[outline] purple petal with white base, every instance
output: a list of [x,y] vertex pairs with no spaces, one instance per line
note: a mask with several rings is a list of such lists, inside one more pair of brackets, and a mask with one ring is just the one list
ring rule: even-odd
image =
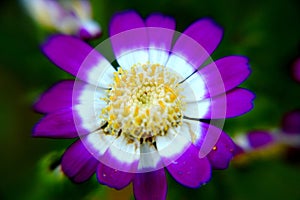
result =
[[171,163],[175,160],[176,160],[188,149],[191,144],[190,138],[186,135],[189,133],[181,132],[181,127],[177,127],[179,128],[173,128],[168,130],[168,135],[164,136],[157,136],[156,138],[156,142],[157,150],[165,166],[169,165]]
[[167,167],[168,170],[173,177],[177,181],[182,184],[186,186],[194,188],[198,187],[207,182],[208,182],[211,176],[211,167],[207,158],[206,157],[202,158],[199,158],[199,151],[194,145],[190,145],[190,146],[182,156],[178,159],[169,165]]
[[83,142],[91,153],[102,163],[110,167],[120,171],[134,173],[138,171],[138,164],[140,156],[139,148],[139,144],[135,143],[128,144],[126,140],[123,135],[116,137],[111,135],[107,135],[101,130],[99,130],[87,135],[86,137],[82,137]]
[[[186,98],[186,102],[198,101],[207,98],[213,97],[217,95],[221,94],[233,89],[245,80],[250,74],[250,70],[248,64],[248,60],[246,57],[238,56],[228,56],[211,63],[198,71],[182,83],[182,87],[184,88],[183,94]],[[192,93],[194,95],[189,95]]]
[[231,159],[232,159],[235,148],[235,146],[233,142],[229,136],[226,133],[222,132],[215,146],[212,150],[208,155],[207,158],[208,158],[210,163],[214,169],[226,169],[228,166]]
[[248,90],[240,88],[235,89],[230,91],[224,94],[219,95],[211,98],[196,102],[187,103],[186,108],[184,112],[184,115],[191,118],[204,119],[219,119],[235,117],[246,113],[250,111],[253,107],[253,101],[255,97],[253,93]]
[[49,113],[57,111],[63,109],[70,108],[78,104],[92,105],[95,104],[106,104],[99,99],[105,95],[105,90],[102,89],[86,83],[82,81],[66,80],[58,83],[46,91],[39,99],[34,106],[35,110],[44,113]]
[[170,50],[171,49],[172,41],[173,36],[175,27],[175,23],[174,19],[171,18],[160,14],[152,14],[146,19],[146,23],[149,40],[149,57],[150,63],[154,63],[154,64],[158,63],[164,65],[165,65],[168,59]]
[[148,50],[149,44],[147,32],[144,21],[136,12],[132,11],[127,11],[129,12],[124,12],[116,14],[112,19],[110,23],[109,33],[112,46],[116,58],[121,67],[125,69],[129,69],[132,66],[137,63],[146,63],[149,59]]
[[156,171],[144,173],[140,173],[136,174],[134,179],[133,182],[133,187],[135,198],[138,200],[154,200],[152,199],[158,200],[162,200],[166,199],[167,189],[167,182],[165,173],[164,169],[161,169]]
[[101,163],[99,163],[97,170],[97,178],[99,182],[100,183],[119,190],[122,189],[128,185],[129,185],[132,180],[134,176],[134,174],[133,173],[129,173],[117,170],[107,166]]
[[33,131],[33,136],[37,137],[66,138],[72,138],[87,134],[95,130],[101,126],[104,122],[98,117],[94,111],[92,106],[78,105],[73,107],[60,110],[50,113],[40,120],[40,121],[35,127]]
[[97,166],[100,162],[94,158],[87,150],[80,140],[78,140],[70,146],[65,152],[62,158],[62,164],[61,162],[63,172],[75,182],[82,182],[87,180],[95,173]]
[[193,69],[198,69],[210,55],[215,49],[221,40],[223,30],[210,19],[202,19],[197,21],[188,27],[179,38],[176,42],[173,49],[172,48],[172,53],[183,57],[195,68]]
[[118,170],[126,172],[135,173],[138,171],[138,166],[140,155],[139,149],[139,145],[138,143],[134,143],[128,144],[126,138],[125,140],[124,136],[120,136],[109,146],[107,150],[104,154],[100,159],[103,164],[107,164],[111,167]]
[[[108,61],[100,54],[90,46],[85,43],[79,39],[75,37],[62,35],[56,35],[49,38],[47,42],[42,47],[44,53],[48,56],[50,60],[65,71],[82,80],[95,85],[107,88],[110,83],[112,83],[113,75],[115,71]],[[102,77],[101,81],[98,77]]]

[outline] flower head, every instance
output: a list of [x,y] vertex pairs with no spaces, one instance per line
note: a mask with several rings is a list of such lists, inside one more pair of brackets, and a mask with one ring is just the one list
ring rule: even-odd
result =
[[[167,188],[165,169],[180,183],[189,187],[198,187],[210,180],[212,168],[223,169],[227,167],[235,149],[231,138],[217,126],[225,118],[239,116],[251,110],[254,96],[249,90],[235,87],[247,78],[250,73],[247,58],[240,56],[230,56],[211,62],[209,57],[221,40],[222,29],[210,19],[202,19],[195,22],[179,35],[175,30],[175,22],[172,18],[157,14],[152,14],[144,21],[136,12],[126,11],[115,15],[110,24],[110,41],[116,61],[120,65],[115,68],[111,64],[114,60],[109,53],[96,51],[103,49],[107,50],[107,44],[94,49],[83,42],[73,37],[57,35],[51,38],[44,44],[43,51],[53,62],[64,70],[77,77],[76,81],[62,81],[47,91],[35,105],[36,110],[47,114],[35,127],[33,136],[60,138],[80,138],[67,149],[62,159],[62,168],[65,174],[78,183],[86,180],[95,172],[99,182],[120,190],[132,182],[136,199],[165,199]],[[178,39],[172,43],[177,33]]]
[[53,29],[65,34],[75,35],[83,39],[91,39],[97,37],[99,37],[101,33],[101,29],[98,23],[92,20],[91,8],[89,0],[71,0],[73,1],[65,0],[60,0],[56,1],[50,0],[23,0],[23,3],[28,12],[37,23],[49,29]]

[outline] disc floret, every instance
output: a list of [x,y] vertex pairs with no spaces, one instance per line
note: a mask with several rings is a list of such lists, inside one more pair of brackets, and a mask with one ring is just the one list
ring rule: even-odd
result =
[[107,102],[107,106],[102,110],[102,117],[107,121],[107,125],[104,129],[104,133],[115,135],[123,134],[129,141],[134,140],[139,140],[141,143],[145,141],[155,142],[155,136],[161,136],[166,135],[171,127],[176,127],[182,124],[182,120],[183,116],[182,111],[182,96],[180,95],[179,78],[175,73],[171,72],[164,66],[157,64],[147,64],[143,65],[133,65],[128,71],[121,68],[114,74],[114,81],[111,89],[107,91],[107,96],[104,100]]

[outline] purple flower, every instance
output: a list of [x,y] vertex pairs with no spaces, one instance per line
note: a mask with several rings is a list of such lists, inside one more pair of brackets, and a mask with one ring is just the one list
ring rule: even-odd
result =
[[251,131],[246,134],[238,135],[234,140],[236,145],[235,152],[236,160],[246,160],[250,157],[264,156],[268,156],[284,152],[290,148],[300,148],[300,110],[294,110],[296,111],[291,111],[285,114],[282,119],[280,127],[276,129],[272,130],[261,130]]
[[283,133],[289,135],[294,135],[292,134],[299,135],[300,135],[300,110],[295,110],[287,113],[283,116],[281,124],[282,130]]
[[43,51],[56,65],[78,78],[76,81],[70,80],[60,82],[46,92],[35,105],[36,110],[47,115],[35,126],[33,135],[37,137],[66,138],[81,137],[68,148],[62,158],[62,171],[75,182],[83,182],[96,172],[98,182],[120,190],[132,182],[136,199],[165,199],[167,191],[165,168],[180,183],[189,187],[196,188],[209,181],[212,169],[225,169],[232,157],[234,145],[230,137],[217,126],[220,119],[242,115],[252,109],[254,96],[250,91],[236,87],[250,75],[247,58],[240,56],[230,56],[208,63],[209,56],[219,44],[223,30],[210,19],[201,19],[191,25],[179,36],[174,45],[172,43],[175,32],[175,21],[171,18],[158,14],[152,14],[144,21],[136,12],[126,11],[115,15],[110,24],[110,41],[116,59],[119,65],[116,69],[96,50],[74,37],[57,35],[51,38],[44,44]]
[[296,81],[300,82],[300,58],[297,58],[294,62],[292,66],[292,72],[293,76]]
[[241,135],[235,139],[236,143],[244,150],[247,151],[251,151],[254,149],[264,148],[265,147],[274,143],[275,142],[275,138],[272,134],[271,132],[260,130],[256,130],[258,131],[252,131],[244,135]]
[[101,33],[101,29],[100,25],[96,22],[92,20],[92,12],[89,0],[56,1],[52,0],[22,0],[24,6],[33,19],[39,24],[44,27],[58,31],[65,34],[75,35],[83,39],[90,39],[94,38],[99,37]]

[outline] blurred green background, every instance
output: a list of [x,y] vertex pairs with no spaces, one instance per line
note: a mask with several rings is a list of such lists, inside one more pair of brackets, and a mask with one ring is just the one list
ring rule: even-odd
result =
[[[44,41],[49,33],[37,26],[23,10],[18,1],[7,1],[0,2],[0,42],[1,46],[0,63],[0,151],[1,160],[0,169],[1,182],[0,187],[0,199],[133,199],[131,187],[119,192],[96,183],[95,177],[85,183],[78,185],[72,183],[58,171],[53,170],[62,152],[74,140],[39,139],[30,137],[32,128],[41,116],[32,110],[32,104],[43,91],[59,80],[72,77],[54,66],[40,51],[39,45]],[[92,0],[94,19],[101,24],[103,31],[103,36],[90,44],[95,45],[108,37],[108,26],[111,16],[117,11],[129,9],[135,9],[144,17],[153,12],[161,12],[176,19],[178,31],[183,31],[191,22],[208,15],[224,28],[224,36],[220,45],[213,55],[214,59],[233,54],[241,54],[250,58],[252,76],[242,85],[256,93],[255,108],[249,113],[240,117],[227,120],[225,124],[225,130],[231,135],[242,133],[255,129],[266,129],[278,127],[282,116],[286,112],[300,107],[300,84],[293,81],[291,77],[291,66],[295,58],[300,56],[300,4],[298,0],[272,0],[258,1],[218,0],[212,1],[190,0],[176,0],[146,1],[134,0],[129,1],[119,0]],[[185,188],[168,177],[168,199],[218,199],[231,200],[274,199],[300,200],[299,182],[300,178],[300,163],[290,161],[281,155],[253,160],[242,166],[232,164],[226,171],[214,171],[212,180],[206,185],[198,189]]]

